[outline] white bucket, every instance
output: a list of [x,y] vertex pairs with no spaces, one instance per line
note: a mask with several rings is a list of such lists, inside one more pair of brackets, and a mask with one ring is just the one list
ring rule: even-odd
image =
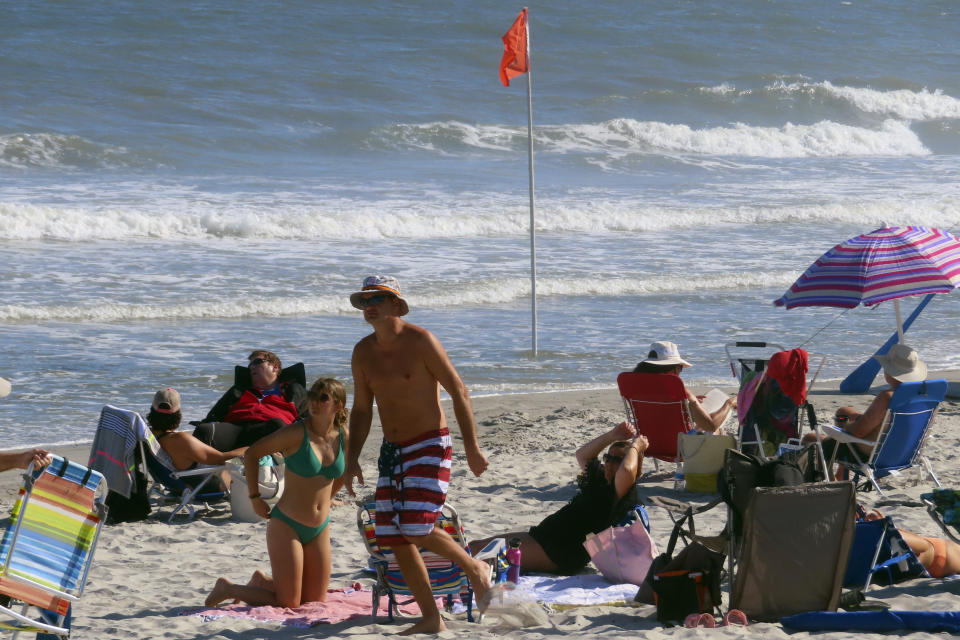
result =
[[[241,522],[257,522],[263,520],[254,510],[249,495],[251,493],[248,489],[243,467],[238,465],[230,468],[231,481],[230,496],[232,519]],[[261,497],[270,502],[277,502],[283,490],[283,467],[271,465],[260,465],[259,472],[258,489]]]

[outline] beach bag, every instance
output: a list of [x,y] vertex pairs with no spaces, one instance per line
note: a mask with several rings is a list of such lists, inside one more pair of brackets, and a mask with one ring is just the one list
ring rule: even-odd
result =
[[718,493],[718,473],[723,466],[725,450],[736,448],[736,438],[731,435],[718,435],[702,433],[684,433],[678,435],[678,450],[681,460],[685,491],[711,493]]
[[635,601],[657,605],[658,621],[681,621],[691,613],[712,613],[722,602],[720,579],[726,554],[713,550],[698,541],[693,541],[674,557],[673,553],[682,527],[688,518],[692,520],[692,510],[688,510],[676,523],[672,532],[666,552],[655,558],[646,578],[635,596]]
[[129,498],[113,491],[109,491],[105,501],[108,511],[106,523],[111,524],[139,521],[147,519],[151,512],[147,479],[145,475],[141,470],[141,457],[139,447],[134,447],[134,458],[135,462],[132,474],[132,484]]
[[583,544],[594,565],[607,580],[615,584],[631,583],[639,586],[645,579],[653,560],[659,553],[655,543],[649,534],[649,523],[642,505],[630,512],[636,516],[624,526],[610,527],[596,534],[588,534]]

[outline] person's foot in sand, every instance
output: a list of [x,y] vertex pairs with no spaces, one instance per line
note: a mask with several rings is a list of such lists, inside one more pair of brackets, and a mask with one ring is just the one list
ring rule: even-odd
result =
[[216,607],[222,602],[231,598],[231,594],[230,590],[233,585],[234,584],[225,578],[220,577],[216,582],[214,587],[205,600],[205,606],[210,607]]
[[462,567],[467,574],[479,610],[482,614],[486,609],[489,603],[485,599],[492,586],[491,571],[491,567],[486,561],[473,559],[471,558],[473,568]]
[[436,618],[424,618],[410,627],[400,632],[398,635],[405,636],[417,634],[437,634],[447,629],[442,618],[438,614]]

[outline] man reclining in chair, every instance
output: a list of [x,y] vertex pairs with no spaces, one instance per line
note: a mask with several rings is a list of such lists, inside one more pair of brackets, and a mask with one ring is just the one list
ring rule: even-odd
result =
[[[880,436],[886,414],[895,391],[901,383],[926,380],[927,366],[920,360],[916,351],[907,345],[899,343],[892,346],[886,355],[872,356],[883,365],[884,376],[889,388],[879,392],[865,412],[861,414],[851,407],[846,406],[838,408],[835,414],[837,426],[855,437],[866,440],[876,441]],[[822,441],[822,447],[825,458],[830,461],[836,452],[836,459],[853,461],[845,446],[837,450],[840,443],[832,438],[826,437]],[[804,444],[816,441],[818,435],[812,432],[805,435],[803,439]],[[866,456],[870,456],[870,447],[858,443],[853,443]]]
[[[583,543],[587,533],[597,533],[620,522],[631,508],[637,503],[636,482],[648,442],[646,436],[635,437],[635,429],[629,422],[622,422],[614,428],[583,445],[575,453],[581,472],[577,479],[578,492],[569,503],[527,531],[499,534],[483,540],[470,541],[471,553],[476,553],[494,538],[519,539],[521,546],[521,567],[528,570],[569,575],[578,573],[591,561]],[[606,447],[602,462],[597,458]]]
[[264,350],[255,350],[249,356],[249,384],[242,380],[225,393],[195,429],[194,434],[196,438],[220,451],[229,451],[239,447],[249,446],[261,438],[276,431],[307,413],[307,391],[294,375],[285,375],[280,360],[274,353]]

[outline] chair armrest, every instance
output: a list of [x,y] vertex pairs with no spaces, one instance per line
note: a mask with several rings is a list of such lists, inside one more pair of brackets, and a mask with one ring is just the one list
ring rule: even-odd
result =
[[506,545],[505,538],[499,537],[490,541],[484,548],[480,550],[473,556],[475,559],[482,560],[495,559]]
[[217,465],[215,466],[202,466],[192,469],[186,470],[172,471],[171,475],[176,478],[179,478],[206,475],[215,472],[223,471],[227,469],[227,465]]
[[875,441],[859,438],[837,427],[830,425],[822,425],[822,429],[825,435],[837,441],[847,443],[856,443],[871,446],[877,443]]

